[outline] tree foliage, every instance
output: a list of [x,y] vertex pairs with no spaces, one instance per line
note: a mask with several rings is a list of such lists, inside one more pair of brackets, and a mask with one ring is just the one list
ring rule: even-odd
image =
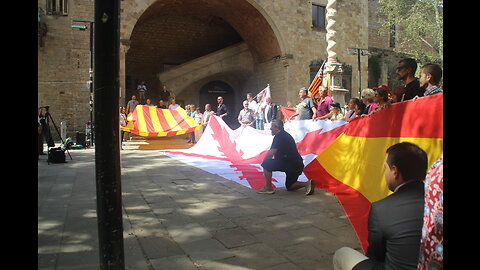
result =
[[380,31],[384,32],[389,30],[394,23],[397,29],[396,36],[399,50],[413,54],[421,62],[431,62],[443,64],[443,1],[435,0],[379,0],[378,16],[381,26]]

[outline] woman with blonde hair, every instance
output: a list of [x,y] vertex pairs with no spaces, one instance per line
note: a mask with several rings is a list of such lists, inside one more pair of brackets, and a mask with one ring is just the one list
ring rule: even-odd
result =
[[369,114],[375,109],[377,105],[374,101],[375,94],[374,90],[370,88],[366,88],[361,91],[361,98],[362,102],[366,105],[366,108],[363,114]]

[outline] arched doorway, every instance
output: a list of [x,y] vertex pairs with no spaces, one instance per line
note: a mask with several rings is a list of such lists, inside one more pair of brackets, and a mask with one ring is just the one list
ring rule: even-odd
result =
[[229,117],[223,119],[231,128],[235,128],[239,126],[236,120],[236,113],[235,94],[233,89],[230,85],[225,82],[218,80],[214,80],[216,81],[211,81],[202,86],[199,92],[199,103],[202,111],[207,103],[211,105],[213,111],[216,111],[218,104],[217,100],[218,96],[222,96],[224,98],[224,102],[228,109],[230,113]]
[[[131,90],[136,89],[135,81],[144,80],[149,88],[148,97],[157,102],[158,92],[163,83],[157,78],[157,74],[171,70],[190,62],[228,47],[244,41],[247,45],[255,64],[266,62],[282,54],[281,38],[276,35],[276,28],[265,12],[252,0],[211,0],[207,1],[185,0],[180,1],[172,0],[151,0],[151,4],[143,10],[130,9],[126,7],[122,11],[122,18],[139,18],[133,23],[122,25],[122,29],[126,28],[122,38],[128,40],[129,48],[125,56],[125,72],[127,93]],[[175,91],[177,95],[186,89],[168,89]],[[139,7],[144,5],[129,5],[128,7]],[[140,2],[142,0],[131,0]],[[212,73],[207,76],[216,75]]]

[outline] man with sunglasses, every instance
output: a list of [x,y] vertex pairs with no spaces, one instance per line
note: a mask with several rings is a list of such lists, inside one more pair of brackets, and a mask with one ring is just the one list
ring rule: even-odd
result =
[[404,101],[412,99],[416,96],[423,96],[425,89],[420,88],[420,84],[418,78],[415,77],[415,73],[417,68],[417,63],[415,59],[410,58],[406,58],[399,61],[396,70],[395,68],[395,73],[400,81],[401,79],[405,84],[404,92],[402,96],[400,101]]

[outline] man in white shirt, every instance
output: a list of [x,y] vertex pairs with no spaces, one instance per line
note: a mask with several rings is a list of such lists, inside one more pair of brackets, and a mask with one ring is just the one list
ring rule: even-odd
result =
[[206,104],[205,106],[205,110],[203,114],[201,123],[206,125],[202,126],[203,132],[206,128],[206,126],[207,126],[211,116],[213,113],[212,109],[211,111],[211,106],[210,104]]
[[175,110],[178,106],[179,108],[179,104],[176,104],[176,99],[174,98],[171,99],[171,103],[168,108],[168,109],[173,110]]
[[248,92],[246,97],[248,102],[248,108],[254,111],[256,111],[257,103],[253,98],[253,94]]

